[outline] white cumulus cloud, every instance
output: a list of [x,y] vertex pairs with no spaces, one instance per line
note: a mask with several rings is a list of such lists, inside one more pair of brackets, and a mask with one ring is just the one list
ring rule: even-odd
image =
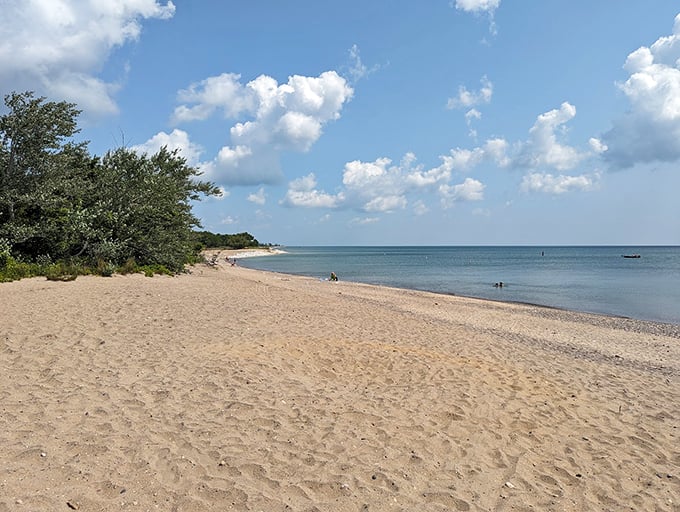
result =
[[576,176],[560,175],[556,176],[548,173],[528,173],[523,179],[521,189],[526,192],[537,192],[558,195],[573,191],[589,191],[597,186],[599,179],[599,175],[580,175]]
[[131,149],[140,154],[146,153],[151,155],[159,151],[161,147],[167,147],[170,151],[179,150],[179,154],[186,160],[188,165],[193,166],[199,165],[200,161],[200,156],[203,150],[200,146],[190,141],[188,133],[182,130],[174,129],[171,133],[161,132],[155,135],[143,144],[132,146]]
[[1,0],[0,6],[0,81],[6,89],[32,90],[39,94],[73,102],[87,114],[95,116],[113,114],[118,110],[113,96],[121,85],[101,79],[98,74],[113,49],[139,38],[142,28],[142,20],[151,18],[168,19],[174,15],[175,7],[171,1],[160,3],[156,0],[118,0],[114,2],[101,1],[57,0]]
[[624,69],[631,74],[626,81],[618,85],[630,103],[629,112],[613,122],[613,127],[602,138],[607,148],[603,155],[613,166],[622,168],[629,167],[637,163],[658,161],[671,162],[680,160],[680,14],[675,17],[673,32],[670,36],[661,37],[649,47],[641,47],[630,54],[625,62]]
[[343,194],[333,195],[316,189],[317,185],[316,177],[312,172],[306,176],[299,178],[290,182],[286,196],[280,202],[283,206],[313,208],[336,208],[343,200]]
[[[588,140],[588,149],[581,150],[564,142],[567,131],[566,124],[576,116],[576,107],[565,101],[560,107],[538,115],[534,124],[530,129],[527,139],[510,145],[504,138],[488,139],[483,145],[471,149],[457,148],[444,158],[445,165],[452,170],[468,171],[484,163],[491,163],[501,168],[510,167],[531,171],[524,177],[520,189],[526,192],[539,192],[553,194],[561,194],[574,191],[588,191],[596,187],[599,182],[598,173],[572,176],[563,174],[552,174],[543,169],[553,169],[560,172],[571,170],[590,158],[606,153],[608,147],[602,140],[592,137]],[[443,183],[439,189],[444,207],[449,206],[461,199],[474,200],[482,197],[483,186],[471,180],[456,187]]]
[[472,126],[473,121],[478,120],[482,118],[482,114],[476,108],[472,108],[465,114],[465,118],[469,131],[469,135],[474,138],[478,137],[477,136],[477,131]]
[[247,197],[247,200],[256,204],[260,205],[264,205],[266,202],[266,195],[264,191],[264,188],[259,188],[257,192],[249,194]]
[[237,168],[240,161],[252,155],[251,149],[248,146],[238,145],[234,147],[225,146],[220,149],[216,158],[216,162],[222,167]]
[[207,119],[217,110],[221,110],[226,118],[237,117],[243,112],[253,111],[255,99],[254,95],[250,94],[240,82],[241,75],[230,73],[224,73],[218,76],[211,77],[191,85],[186,89],[179,91],[177,97],[183,103],[175,109],[173,119],[175,123]]
[[272,77],[261,75],[246,84],[241,83],[239,74],[222,74],[191,85],[178,93],[178,99],[181,103],[174,111],[173,120],[177,123],[193,122],[205,120],[217,113],[236,121],[228,130],[232,144],[224,146],[210,165],[212,179],[225,184],[257,185],[263,183],[275,183],[282,178],[278,155],[283,151],[307,152],[322,135],[324,125],[339,118],[343,105],[352,98],[353,90],[346,81],[334,71],[327,71],[316,77],[294,75],[289,78],[287,83],[280,84]]
[[343,184],[349,188],[360,190],[374,185],[377,183],[381,186],[387,186],[392,187],[396,183],[389,183],[399,176],[393,171],[391,174],[388,167],[391,163],[391,160],[387,158],[380,158],[372,162],[353,161],[346,164],[343,174]]
[[[455,167],[452,157],[446,156],[441,157],[443,164],[428,170],[418,164],[414,153],[406,153],[398,164],[394,164],[391,159],[383,157],[370,162],[365,162],[358,160],[347,162],[343,170],[342,189],[335,194],[329,194],[319,189],[315,175],[311,174],[293,181],[289,185],[287,194],[282,203],[288,206],[339,208],[345,208],[375,213],[384,213],[407,209],[410,203],[409,196],[414,196],[413,211],[418,216],[430,211],[419,195],[426,192],[438,193],[445,200],[441,203],[447,207],[455,202],[481,200],[484,186],[481,182],[469,178],[459,185],[449,185]],[[486,147],[490,155],[497,155],[498,149],[491,140]]]
[[501,0],[456,0],[455,5],[456,8],[463,11],[476,13],[483,12],[492,12],[499,7]]
[[372,199],[365,204],[364,209],[368,212],[388,212],[405,209],[408,203],[407,199],[401,195],[390,195],[388,196],[379,196]]
[[452,185],[444,184],[439,187],[439,192],[441,199],[442,207],[447,208],[452,207],[455,203],[463,201],[479,201],[483,199],[483,192],[485,188],[485,185],[479,181],[471,178],[466,178],[463,183]]
[[592,137],[588,140],[588,149],[581,150],[573,146],[566,144],[564,140],[568,131],[566,125],[576,116],[576,107],[565,101],[560,107],[538,115],[534,125],[530,128],[527,139],[510,144],[503,138],[488,139],[483,145],[472,148],[456,148],[451,150],[449,155],[442,157],[444,161],[443,167],[450,170],[469,171],[484,163],[490,163],[502,168],[509,167],[531,170],[544,169],[548,168],[563,171],[572,169],[591,157],[605,153],[608,147],[602,140]]
[[443,164],[438,168],[440,173],[450,175],[451,171],[466,171],[470,170],[484,162],[490,162],[503,168],[511,163],[508,154],[508,142],[501,138],[488,139],[482,146],[476,147],[472,149],[462,148],[451,149],[449,155],[442,156]]
[[408,176],[414,172],[420,172],[412,167],[415,162],[415,155],[407,153],[399,165],[391,165],[391,160],[387,158],[380,158],[372,162],[353,161],[346,163],[343,173],[343,184],[346,188],[346,194],[349,201],[365,211],[376,212],[387,212],[406,208],[408,202],[405,195],[408,191],[409,180]]
[[591,148],[591,149],[595,154],[599,154],[603,153],[608,150],[608,148],[600,139],[596,138],[590,138],[589,140],[589,144]]
[[459,86],[457,96],[448,99],[447,104],[447,108],[451,109],[460,107],[464,108],[468,108],[482,104],[487,104],[491,101],[493,93],[493,85],[485,75],[481,80],[482,87],[477,91],[470,91],[463,85]]
[[494,11],[500,6],[501,0],[455,0],[455,5],[456,9],[466,12],[476,14],[476,15],[483,14],[488,15],[490,24],[489,29],[493,36],[497,33],[496,25],[494,19]]
[[529,131],[529,139],[524,143],[522,151],[516,160],[516,164],[523,167],[534,168],[545,166],[559,170],[566,170],[574,167],[587,156],[573,147],[560,143],[558,139],[558,133],[564,132],[564,125],[576,116],[576,108],[568,102],[564,102],[559,109],[555,109],[540,115],[533,126]]

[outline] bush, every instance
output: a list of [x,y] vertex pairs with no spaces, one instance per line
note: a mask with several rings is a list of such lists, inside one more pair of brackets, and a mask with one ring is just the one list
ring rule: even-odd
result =
[[10,242],[3,238],[0,238],[0,270],[5,268],[11,259],[11,247]]
[[8,282],[18,280],[29,277],[33,277],[40,274],[41,269],[40,265],[27,263],[18,261],[12,256],[11,251],[12,247],[9,241],[4,238],[0,238],[0,282]]
[[166,275],[173,276],[174,274],[172,271],[163,265],[157,264],[152,265],[146,265],[138,268],[143,272],[146,277],[152,277],[157,274],[160,275]]
[[186,264],[191,265],[195,265],[201,263],[205,263],[205,258],[201,252],[195,252],[186,257],[188,258],[187,259]]
[[11,257],[6,258],[4,264],[0,269],[0,282],[7,282],[19,280],[25,278],[34,277],[42,274],[41,269],[39,265],[16,261],[15,259]]
[[156,275],[165,275],[174,276],[176,272],[161,264],[139,266],[133,258],[129,258],[123,265],[117,268],[113,263],[100,258],[97,262],[96,267],[90,267],[77,263],[60,261],[52,264],[48,257],[40,258],[40,262],[32,263],[18,261],[4,252],[0,252],[1,261],[0,270],[0,283],[14,281],[26,278],[42,276],[51,281],[73,281],[80,275],[96,274],[101,276],[110,277],[116,272],[127,274],[142,272],[147,278]]
[[71,264],[67,264],[60,262],[49,266],[44,274],[48,281],[74,281],[82,271],[76,266]]
[[101,258],[99,258],[97,262],[96,273],[101,276],[106,277],[111,277],[116,270],[115,265]]
[[125,275],[135,273],[139,271],[139,268],[134,258],[128,258],[124,264],[118,269],[120,273]]

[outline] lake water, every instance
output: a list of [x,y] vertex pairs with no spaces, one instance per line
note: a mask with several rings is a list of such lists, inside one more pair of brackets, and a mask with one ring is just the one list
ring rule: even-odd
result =
[[[680,324],[680,247],[633,246],[543,247],[441,247],[284,247],[286,254],[241,259],[240,264],[247,267],[326,279],[332,270],[342,280],[514,302],[523,302],[567,309]],[[641,258],[631,259],[621,256],[638,253]],[[494,283],[503,281],[504,287],[494,287]]]

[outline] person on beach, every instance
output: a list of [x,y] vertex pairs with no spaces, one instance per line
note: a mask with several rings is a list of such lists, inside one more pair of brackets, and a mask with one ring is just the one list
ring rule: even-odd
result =
[[330,281],[338,281],[338,279],[337,275],[333,272],[331,272],[330,277]]

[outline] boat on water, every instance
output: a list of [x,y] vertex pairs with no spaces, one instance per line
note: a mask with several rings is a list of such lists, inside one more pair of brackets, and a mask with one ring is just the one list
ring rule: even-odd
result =
[[622,257],[627,258],[633,258],[638,259],[636,258],[641,258],[641,255],[637,254],[632,254],[628,255],[622,255]]

